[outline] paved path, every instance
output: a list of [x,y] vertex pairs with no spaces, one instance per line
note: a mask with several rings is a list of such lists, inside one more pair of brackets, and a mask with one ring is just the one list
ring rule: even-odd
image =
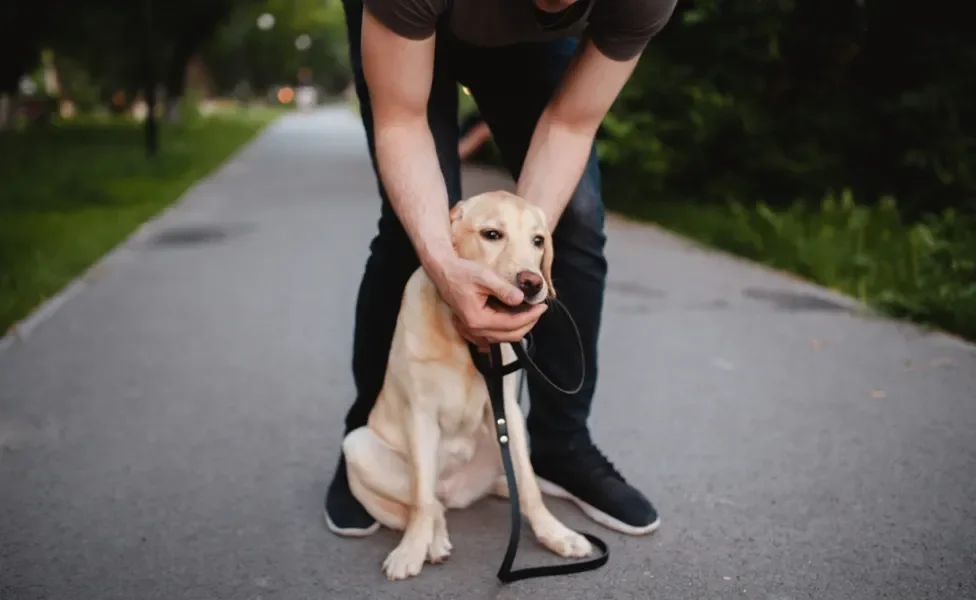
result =
[[[405,583],[388,583],[379,565],[397,539],[387,531],[363,540],[340,540],[325,529],[321,511],[323,492],[338,452],[341,417],[353,393],[349,368],[354,296],[378,209],[359,121],[345,109],[331,108],[312,116],[287,116],[101,266],[55,311],[0,353],[0,596],[1,600],[297,599],[727,599],[976,599],[976,348],[868,316],[843,299],[785,277],[693,246],[649,227],[612,220],[609,248],[611,271],[602,348],[602,380],[592,425],[597,438],[628,477],[650,494],[662,513],[663,527],[648,539],[625,538],[600,530],[563,502],[550,502],[569,523],[602,534],[613,549],[609,566],[591,574],[518,583],[500,590],[493,579],[507,538],[507,506],[493,499],[449,519],[455,551],[449,562]],[[467,192],[507,184],[497,174],[471,171]],[[521,563],[549,560],[526,535]]]

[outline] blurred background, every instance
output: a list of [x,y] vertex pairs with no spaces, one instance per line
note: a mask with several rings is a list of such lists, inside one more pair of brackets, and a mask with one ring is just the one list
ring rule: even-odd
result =
[[[786,270],[857,297],[886,312],[976,339],[976,131],[976,35],[958,5],[887,0],[681,0],[669,26],[650,45],[634,76],[604,122],[599,141],[607,204],[616,211],[653,221],[701,241]],[[313,110],[324,104],[353,103],[343,13],[339,0],[6,0],[0,8],[0,332],[8,328],[285,111]],[[497,165],[497,153],[489,140],[473,150],[470,160]],[[463,121],[476,107],[461,87]]]

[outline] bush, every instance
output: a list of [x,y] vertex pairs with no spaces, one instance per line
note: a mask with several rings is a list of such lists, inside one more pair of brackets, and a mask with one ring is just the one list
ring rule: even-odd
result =
[[976,337],[976,222],[976,77],[976,40],[958,3],[937,4],[922,10],[907,0],[863,1],[857,0],[686,0],[679,2],[669,24],[648,47],[633,76],[604,122],[605,135],[599,147],[606,174],[608,204],[628,212],[649,217],[704,241],[850,293],[886,311]]
[[797,198],[816,198],[829,189],[851,188],[861,201],[895,195],[907,219],[952,207],[959,212],[976,213],[976,101],[976,38],[967,32],[968,20],[950,5],[921,11],[908,0],[796,2],[792,0],[687,0],[679,3],[669,24],[651,44],[604,124],[607,136],[600,146],[603,160],[658,197],[701,203],[743,198],[783,207]]

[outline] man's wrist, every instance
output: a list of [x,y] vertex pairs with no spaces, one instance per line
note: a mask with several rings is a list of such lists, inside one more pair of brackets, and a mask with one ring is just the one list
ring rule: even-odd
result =
[[458,257],[452,245],[447,244],[445,245],[436,245],[426,246],[418,252],[421,266],[439,288],[441,283],[447,279],[447,273],[451,265]]
[[550,233],[555,230],[583,174],[593,143],[595,128],[566,122],[560,119],[547,110],[539,119],[521,175],[517,183],[517,193],[540,208],[544,213]]

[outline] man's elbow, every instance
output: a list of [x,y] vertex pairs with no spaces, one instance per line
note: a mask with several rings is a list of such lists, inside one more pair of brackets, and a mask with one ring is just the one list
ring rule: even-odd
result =
[[582,109],[572,110],[561,110],[557,107],[552,107],[543,114],[543,119],[547,126],[553,130],[576,136],[595,136],[604,116],[604,111]]
[[408,134],[415,135],[429,127],[428,123],[426,107],[415,107],[400,105],[393,107],[374,108],[373,117],[373,125],[376,136]]

